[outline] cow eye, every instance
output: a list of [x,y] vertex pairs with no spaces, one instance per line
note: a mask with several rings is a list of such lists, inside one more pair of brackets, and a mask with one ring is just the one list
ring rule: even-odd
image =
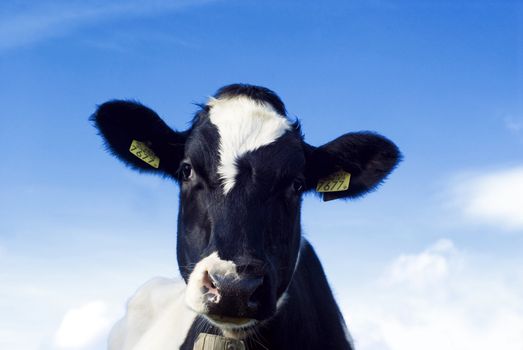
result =
[[192,172],[192,167],[191,165],[187,163],[183,163],[181,169],[181,176],[183,181],[188,181],[191,177],[193,170]]
[[292,184],[292,185],[294,192],[298,194],[302,192],[304,187],[304,185],[303,181],[299,179],[295,179]]

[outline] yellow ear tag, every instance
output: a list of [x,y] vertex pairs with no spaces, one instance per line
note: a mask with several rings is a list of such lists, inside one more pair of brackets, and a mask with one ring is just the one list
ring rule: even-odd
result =
[[155,168],[159,167],[160,160],[150,148],[145,144],[139,141],[133,140],[130,147],[129,151],[137,157],[146,163]]
[[350,181],[351,174],[344,171],[339,171],[319,180],[315,191],[322,193],[327,192],[336,192],[348,190]]

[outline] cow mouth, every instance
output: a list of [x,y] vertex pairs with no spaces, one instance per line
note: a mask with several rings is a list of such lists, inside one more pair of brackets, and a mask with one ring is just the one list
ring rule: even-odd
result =
[[231,330],[244,330],[253,327],[258,321],[254,319],[248,318],[236,317],[224,316],[213,314],[205,314],[204,316],[212,323],[219,327],[219,328]]

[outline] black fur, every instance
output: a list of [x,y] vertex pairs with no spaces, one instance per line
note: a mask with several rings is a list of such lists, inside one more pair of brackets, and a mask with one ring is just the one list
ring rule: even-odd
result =
[[[175,132],[153,111],[137,102],[113,100],[100,105],[97,110],[90,118],[104,140],[106,146],[110,152],[129,166],[140,171],[149,172],[155,172],[175,178],[179,163],[183,155],[183,151],[188,132]],[[129,152],[129,148],[133,139],[148,145],[160,159],[159,169],[155,169]]]
[[[320,147],[314,147],[305,143],[298,123],[277,140],[237,159],[236,186],[224,197],[217,170],[219,159],[219,132],[209,119],[209,107],[202,105],[189,130],[182,132],[173,131],[151,110],[137,103],[124,101],[111,101],[100,106],[92,118],[110,151],[125,163],[138,170],[155,172],[175,178],[180,184],[180,209],[178,215],[177,256],[181,275],[187,281],[196,263],[213,252],[218,252],[221,259],[234,261],[242,279],[258,278],[262,281],[250,299],[248,308],[232,299],[227,303],[209,304],[209,313],[223,316],[248,318],[260,320],[256,327],[245,340],[249,349],[350,349],[344,330],[345,324],[331,292],[320,263],[312,248],[301,236],[300,218],[302,193],[313,189],[321,178],[340,170],[352,173],[350,189],[334,194],[338,198],[348,198],[360,196],[376,188],[393,169],[401,157],[394,143],[379,135],[368,132],[346,134]],[[281,116],[286,116],[285,106],[275,93],[265,88],[241,84],[222,87],[216,94],[215,98],[246,96],[260,103],[271,105]],[[128,149],[133,139],[147,143],[160,158],[160,169],[154,169],[130,153]],[[203,317],[198,317],[181,348],[191,349],[198,332],[204,327],[208,332],[220,334],[220,330],[212,325]],[[277,312],[276,302],[285,292],[289,298]],[[304,242],[297,265],[300,242]]]
[[358,133],[348,133],[319,147],[307,146],[307,165],[306,169],[307,189],[313,189],[319,180],[339,170],[343,170],[351,174],[351,179],[349,189],[345,191],[335,193],[337,198],[351,198],[361,196],[375,189],[397,165],[402,157],[396,145],[386,138],[373,132],[360,132]]
[[286,110],[284,105],[280,98],[271,90],[264,87],[256,86],[245,84],[233,84],[222,87],[217,92],[214,96],[218,98],[236,96],[245,96],[250,98],[256,101],[268,103],[270,105],[281,115],[286,116]]
[[[256,333],[248,337],[244,341],[248,350],[318,350],[322,349],[331,350],[348,350],[352,348],[348,341],[343,317],[337,306],[320,262],[312,247],[308,242],[304,241],[299,263],[291,283],[288,289],[288,298],[279,311],[274,317],[264,322],[256,329]],[[202,317],[198,317],[191,328],[180,350],[191,350],[200,332],[221,335],[221,331]]]

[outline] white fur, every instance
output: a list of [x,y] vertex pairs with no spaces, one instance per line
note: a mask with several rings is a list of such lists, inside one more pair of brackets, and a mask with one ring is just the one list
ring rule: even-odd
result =
[[148,282],[138,290],[128,303],[126,315],[113,327],[109,339],[108,350],[171,350],[178,349],[183,343],[191,326],[195,319],[196,313],[188,308],[184,301],[185,285],[183,281],[164,278],[155,278]]
[[203,284],[203,280],[206,273],[213,274],[219,274],[224,276],[231,275],[235,277],[238,277],[236,266],[233,261],[227,261],[220,259],[217,252],[215,252],[201,260],[196,264],[189,278],[185,295],[186,304],[194,311],[200,313],[205,313],[206,311],[204,299],[204,295],[201,291]]
[[210,120],[218,129],[220,137],[220,163],[218,167],[218,173],[222,181],[224,194],[228,193],[234,186],[237,173],[236,160],[246,152],[253,151],[276,140],[292,127],[285,116],[279,114],[268,104],[253,100],[244,96],[237,96],[232,98],[212,99],[207,103],[210,108]]

